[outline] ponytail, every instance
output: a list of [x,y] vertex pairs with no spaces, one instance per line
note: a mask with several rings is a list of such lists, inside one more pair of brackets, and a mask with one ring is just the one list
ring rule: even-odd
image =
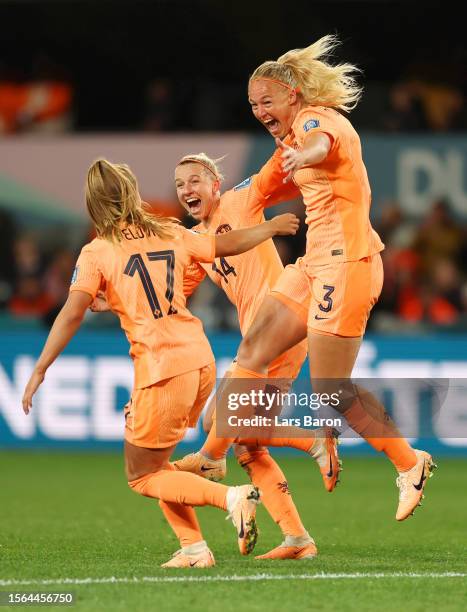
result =
[[95,227],[98,236],[112,242],[120,242],[123,236],[122,231],[126,226],[131,225],[141,228],[148,235],[152,234],[164,239],[174,238],[175,234],[175,224],[179,222],[174,218],[159,217],[144,209],[148,205],[142,201],[139,192],[136,178],[130,169],[126,164],[114,164],[104,159],[97,159],[88,170],[85,192],[87,209]]
[[332,52],[339,44],[338,37],[328,34],[306,48],[290,50],[281,56],[275,61],[267,61],[260,65],[253,73],[250,78],[250,82],[261,78],[277,81],[291,89],[295,89],[307,105],[332,107],[347,112],[351,110],[357,105],[362,93],[362,89],[356,82],[354,73],[361,71],[355,66],[348,63],[333,65],[329,63],[328,59]]

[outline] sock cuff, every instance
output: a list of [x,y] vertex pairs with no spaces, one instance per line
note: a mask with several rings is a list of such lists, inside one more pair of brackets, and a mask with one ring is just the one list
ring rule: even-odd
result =
[[300,546],[304,546],[311,543],[314,543],[314,541],[311,537],[306,530],[302,535],[298,536],[292,536],[288,535],[285,537],[284,546],[293,546],[295,547]]
[[208,549],[208,548],[207,544],[205,540],[201,540],[199,541],[194,543],[187,546],[182,547],[182,551],[187,554],[197,554],[202,552]]

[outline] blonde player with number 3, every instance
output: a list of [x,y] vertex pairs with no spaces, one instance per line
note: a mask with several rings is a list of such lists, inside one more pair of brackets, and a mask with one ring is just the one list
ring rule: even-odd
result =
[[[400,521],[405,520],[421,502],[425,485],[435,465],[428,452],[413,449],[386,414],[377,398],[352,382],[351,377],[371,309],[379,297],[383,281],[383,268],[380,254],[384,246],[369,221],[371,193],[358,134],[344,115],[358,103],[362,91],[354,79],[355,67],[350,64],[332,65],[327,58],[338,42],[335,36],[325,36],[307,48],[291,50],[274,61],[266,61],[255,70],[249,80],[248,94],[253,114],[275,139],[283,161],[281,182],[293,181],[303,196],[308,227],[306,253],[294,266],[297,275],[305,275],[309,284],[308,343],[310,374],[314,390],[326,392],[345,388],[347,397],[339,408],[352,428],[374,448],[385,453],[398,472],[399,501],[395,518]],[[243,378],[263,378],[270,364],[278,355],[301,339],[288,334],[295,300],[290,267],[278,281],[272,294],[265,299],[240,346],[232,377]],[[222,457],[232,440],[219,440],[211,433],[200,454],[215,460]]]

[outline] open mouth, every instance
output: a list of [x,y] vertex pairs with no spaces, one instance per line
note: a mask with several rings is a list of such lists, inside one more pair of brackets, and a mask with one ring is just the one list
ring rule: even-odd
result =
[[191,216],[192,215],[194,215],[200,212],[201,208],[201,200],[197,198],[189,198],[186,202],[186,203],[189,208]]
[[264,122],[264,124],[268,130],[272,133],[276,133],[279,129],[279,123],[277,120],[273,119],[269,119]]

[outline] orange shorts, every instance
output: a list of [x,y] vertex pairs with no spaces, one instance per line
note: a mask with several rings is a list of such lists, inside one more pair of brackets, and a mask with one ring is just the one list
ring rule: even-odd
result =
[[204,367],[159,382],[151,386],[140,389],[134,389],[130,401],[125,407],[125,440],[134,445],[146,448],[165,448],[176,444],[183,438],[188,427],[195,427],[204,406],[215,384],[216,375],[215,362]]
[[334,335],[346,337],[358,337],[364,334],[371,309],[377,301],[382,289],[384,274],[381,256],[378,254],[355,261],[317,265],[309,264],[302,260],[300,264],[308,278],[312,297],[308,314],[308,328],[314,332],[326,335]]
[[302,261],[300,257],[294,264],[287,265],[271,290],[271,296],[277,299],[283,303],[300,317],[304,324],[307,325],[309,305],[310,307],[311,296],[308,278],[301,264]]

